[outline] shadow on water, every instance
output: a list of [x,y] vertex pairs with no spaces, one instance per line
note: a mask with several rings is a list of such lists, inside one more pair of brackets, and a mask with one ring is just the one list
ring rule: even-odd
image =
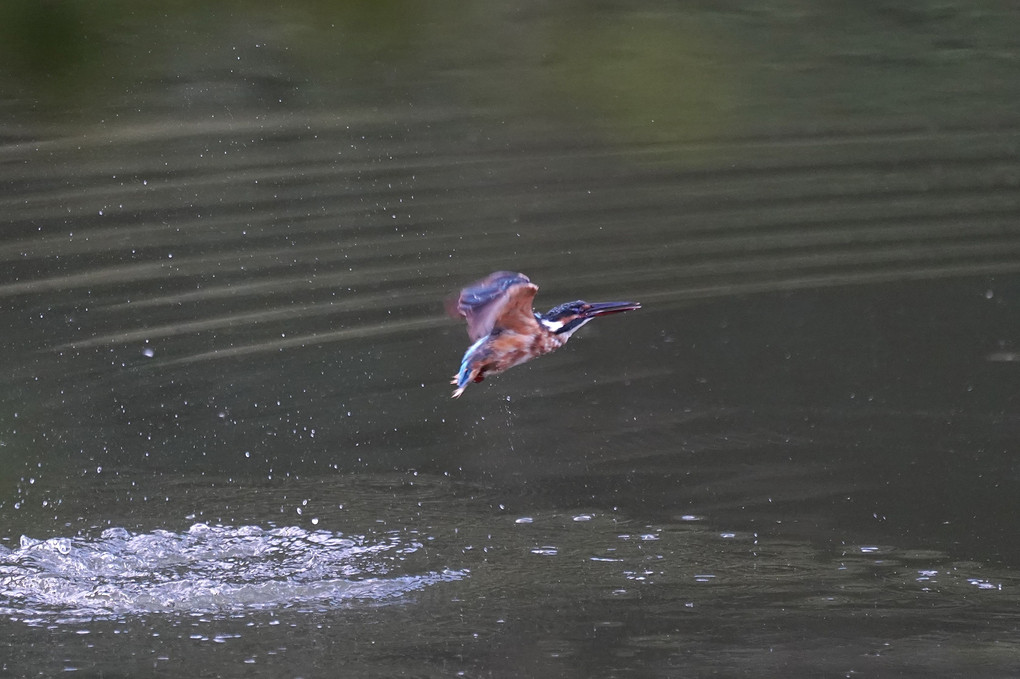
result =
[[[1017,465],[1017,298],[1020,288],[1016,34],[1003,29],[1016,10],[987,1],[968,10],[942,4],[834,14],[784,3],[675,11],[600,6],[464,11],[307,7],[283,17],[272,7],[161,18],[159,36],[142,31],[149,9],[111,20],[86,8],[54,29],[67,50],[20,51],[0,73],[10,95],[0,100],[0,316],[7,364],[0,405],[0,624],[11,643],[2,671],[315,676],[341,669],[360,676],[569,676],[864,673],[928,676],[1015,675]],[[638,299],[642,311],[592,322],[562,351],[475,386],[452,402],[447,382],[468,343],[463,327],[443,316],[442,299],[463,284],[496,269],[524,270],[540,287],[539,308],[572,299]],[[7,27],[48,25],[31,3],[7,6]],[[112,20],[124,30],[116,39],[96,27]],[[72,27],[112,49],[95,52]]]

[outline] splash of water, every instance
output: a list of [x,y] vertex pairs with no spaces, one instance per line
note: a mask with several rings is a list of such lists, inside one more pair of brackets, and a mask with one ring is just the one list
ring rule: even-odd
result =
[[181,533],[158,530],[148,533],[133,533],[121,528],[106,529],[96,539],[59,537],[41,541],[22,536],[18,550],[0,549],[0,614],[28,623],[120,618],[131,615],[176,613],[233,614],[244,611],[286,608],[325,610],[362,602],[375,604],[394,600],[428,585],[467,578],[467,571],[443,570],[409,574],[407,560],[422,549],[422,543],[397,532],[371,538],[293,527],[267,529],[251,526],[233,527],[196,524]]

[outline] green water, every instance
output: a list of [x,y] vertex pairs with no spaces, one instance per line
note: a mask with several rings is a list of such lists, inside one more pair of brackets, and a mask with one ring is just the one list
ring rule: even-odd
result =
[[[153,5],[6,2],[0,10],[0,342],[8,367],[0,386],[0,552],[0,624],[8,644],[0,668],[12,676],[48,676],[70,668],[89,675],[402,676],[1015,675],[1016,548],[1017,330],[1020,259],[1019,13],[1010,3],[702,4],[680,7],[627,3],[449,7],[417,3]],[[474,386],[453,402],[448,382],[470,340],[442,305],[460,286],[497,269],[521,270],[540,286],[538,308],[574,299],[636,299],[642,310],[591,322],[563,350]],[[381,554],[346,561],[308,546],[263,562],[230,552],[136,552],[134,580],[80,562],[84,555],[117,564],[127,557],[103,533],[183,540],[202,525],[358,538]],[[88,589],[93,586],[121,602],[113,616]],[[56,554],[27,546],[54,537]]]

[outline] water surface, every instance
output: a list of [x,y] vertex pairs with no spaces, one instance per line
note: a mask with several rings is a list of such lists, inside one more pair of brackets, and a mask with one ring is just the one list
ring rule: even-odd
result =
[[[0,621],[7,644],[0,668],[13,676],[90,674],[262,676],[687,676],[730,675],[1015,676],[1017,601],[1017,306],[1020,272],[1016,9],[1006,3],[839,9],[779,3],[669,9],[637,6],[480,8],[458,13],[396,3],[351,8],[248,8],[58,12],[13,2],[0,23],[34,38],[4,60],[0,117],[0,312],[7,365],[0,402]],[[562,351],[472,387],[454,402],[447,383],[469,340],[443,312],[443,298],[497,268],[523,271],[540,285],[539,308],[574,299],[638,299],[643,310],[590,323]]]

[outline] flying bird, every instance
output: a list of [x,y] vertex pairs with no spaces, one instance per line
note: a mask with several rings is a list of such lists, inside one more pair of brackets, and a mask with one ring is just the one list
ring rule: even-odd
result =
[[456,385],[452,398],[458,398],[471,382],[481,382],[487,375],[496,374],[563,346],[574,332],[597,316],[639,309],[641,305],[635,302],[613,302],[591,303],[579,300],[558,305],[544,314],[533,311],[533,300],[539,288],[524,274],[506,271],[498,271],[462,289],[455,305],[451,298],[448,310],[452,316],[465,318],[472,344],[465,353],[459,370],[450,383]]

